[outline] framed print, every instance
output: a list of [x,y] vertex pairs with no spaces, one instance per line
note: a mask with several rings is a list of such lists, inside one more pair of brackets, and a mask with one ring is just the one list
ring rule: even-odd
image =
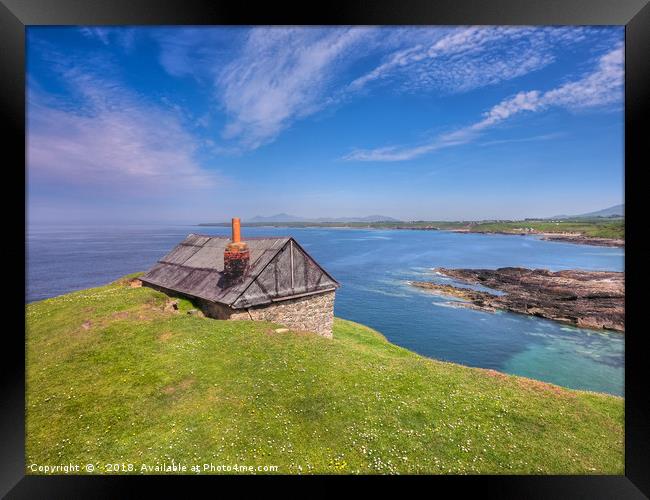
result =
[[8,220],[24,243],[24,302],[6,307],[26,336],[7,334],[7,374],[4,379],[2,492],[11,498],[105,492],[111,498],[153,481],[250,479],[304,481],[403,475],[509,497],[643,498],[650,490],[647,475],[648,433],[641,323],[640,173],[647,162],[645,147],[650,9],[645,1],[494,2],[340,2],[309,10],[250,9],[227,2],[56,2],[4,1],[2,8],[3,103],[6,143],[24,164],[24,218],[8,205]]

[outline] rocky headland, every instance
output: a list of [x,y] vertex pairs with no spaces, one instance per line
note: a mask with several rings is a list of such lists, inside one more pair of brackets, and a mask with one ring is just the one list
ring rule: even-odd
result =
[[625,239],[623,239],[596,237],[592,237],[580,234],[570,233],[539,233],[544,235],[542,237],[543,240],[564,242],[609,247],[625,247]]
[[460,229],[452,229],[451,232],[464,233],[499,234],[504,235],[517,235],[521,236],[534,235],[541,237],[542,240],[588,245],[612,247],[625,247],[625,240],[617,238],[610,238],[595,236],[588,236],[581,233],[561,232],[557,233],[540,231],[530,228],[525,228],[502,230],[487,230],[462,228]]
[[448,284],[416,281],[412,285],[432,291],[439,294],[457,297],[464,301],[454,303],[460,306],[489,311],[504,310],[546,318],[586,328],[615,330],[624,333],[624,272],[566,270],[554,272],[543,269],[531,269],[515,267],[492,269],[453,269],[439,268],[434,271],[465,284],[480,285],[503,293],[499,295]]
[[499,230],[489,229],[483,230],[476,227],[466,227],[454,228],[431,226],[417,226],[413,227],[403,226],[397,226],[392,229],[429,230],[445,230],[450,232],[468,234],[486,234],[509,235],[528,236],[533,235],[538,236],[543,240],[588,245],[611,247],[625,247],[625,240],[620,238],[609,238],[597,236],[588,236],[582,233],[560,232],[556,233],[540,231],[530,228],[518,228]]

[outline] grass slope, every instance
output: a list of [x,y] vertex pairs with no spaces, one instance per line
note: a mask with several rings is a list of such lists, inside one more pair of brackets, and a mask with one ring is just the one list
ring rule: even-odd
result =
[[276,465],[278,473],[623,473],[623,400],[612,396],[568,390],[526,379],[427,359],[388,342],[379,333],[353,322],[336,319],[333,341],[305,333],[276,333],[270,323],[218,321],[185,314],[192,304],[181,301],[180,313],[164,312],[165,295],[146,288],[130,288],[124,279],[115,283],[30,304],[26,308],[27,326],[26,465],[29,474],[31,464],[94,464],[96,473],[108,472],[106,463],[131,464],[134,472],[165,462],[241,466]]

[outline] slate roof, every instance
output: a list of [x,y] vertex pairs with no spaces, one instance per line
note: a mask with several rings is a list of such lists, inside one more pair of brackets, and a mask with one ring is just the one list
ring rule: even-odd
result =
[[144,282],[188,295],[238,308],[271,303],[279,300],[336,289],[339,285],[292,237],[258,238],[245,238],[250,252],[250,262],[248,270],[241,281],[231,286],[224,286],[222,278],[224,249],[231,239],[224,237],[190,234],[140,278]]

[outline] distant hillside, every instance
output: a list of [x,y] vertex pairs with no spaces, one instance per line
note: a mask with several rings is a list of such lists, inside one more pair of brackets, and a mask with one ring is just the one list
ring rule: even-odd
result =
[[250,219],[245,220],[244,222],[253,223],[267,223],[290,222],[381,222],[385,221],[392,222],[399,222],[399,220],[391,217],[380,215],[371,215],[363,217],[331,217],[309,218],[296,216],[284,213],[280,213],[272,216],[256,216]]
[[576,215],[558,215],[548,218],[551,219],[555,219],[559,220],[564,219],[583,218],[602,217],[623,217],[625,205],[624,204],[620,204],[611,207],[592,212]]
[[317,222],[401,222],[400,220],[388,216],[378,215],[372,215],[364,217],[350,217],[328,218],[320,218],[314,220]]
[[624,210],[625,204],[620,204],[611,207],[592,212],[579,215],[576,217],[603,217],[624,216]]
[[262,223],[267,222],[301,222],[306,220],[304,218],[284,213],[281,213],[270,216],[256,216],[250,219],[245,220],[244,222]]

